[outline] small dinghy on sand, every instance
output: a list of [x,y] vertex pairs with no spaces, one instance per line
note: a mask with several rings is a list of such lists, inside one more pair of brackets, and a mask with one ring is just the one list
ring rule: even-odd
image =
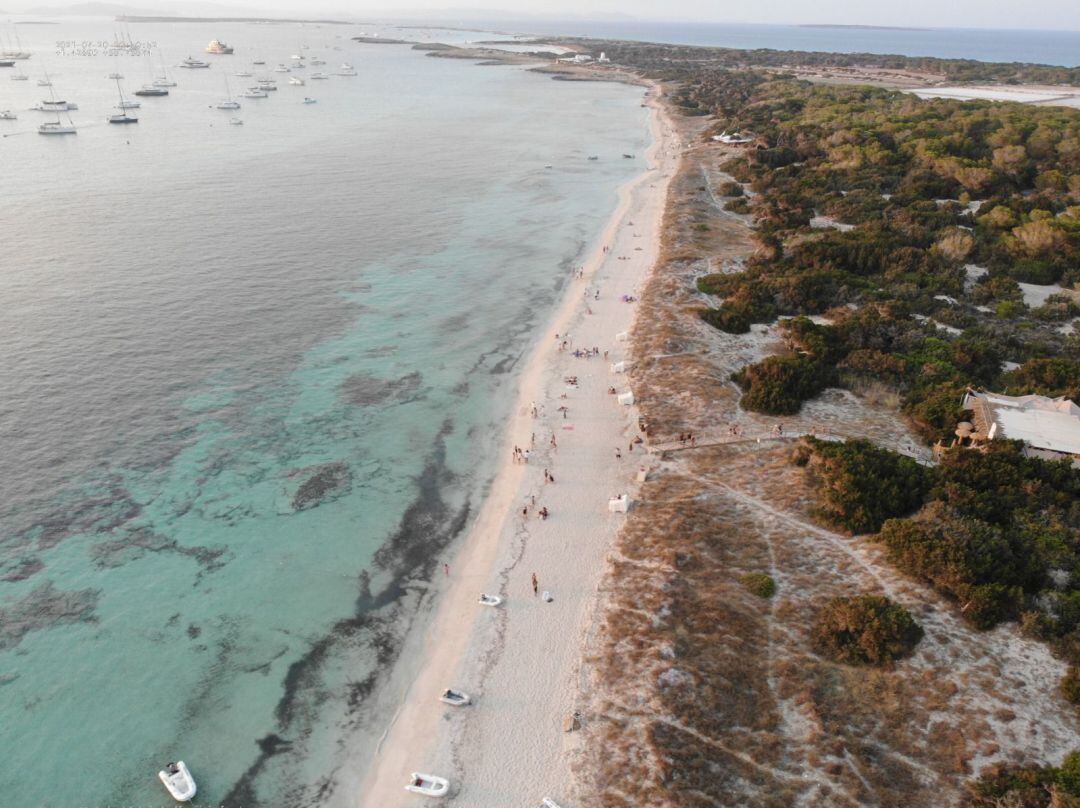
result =
[[196,784],[188,769],[183,761],[174,762],[170,762],[163,770],[159,771],[159,778],[174,799],[180,802],[188,802],[196,795]]
[[450,689],[446,689],[440,696],[440,701],[453,706],[463,706],[467,705],[472,701],[468,694]]
[[415,793],[427,796],[438,797],[446,795],[449,789],[449,782],[447,779],[427,774],[413,772],[409,784],[405,786],[405,790]]
[[488,595],[482,593],[477,601],[482,605],[494,607],[501,605],[502,600],[500,597]]

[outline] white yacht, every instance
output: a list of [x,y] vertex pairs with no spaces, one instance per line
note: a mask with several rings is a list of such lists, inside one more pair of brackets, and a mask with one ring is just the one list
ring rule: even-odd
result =
[[196,784],[188,769],[182,760],[175,763],[170,762],[163,770],[159,771],[159,778],[174,799],[180,802],[188,802],[195,796],[197,789]]
[[77,134],[77,130],[75,126],[69,122],[66,126],[59,119],[54,122],[46,122],[41,124],[38,128],[39,134],[46,135],[56,135]]
[[255,60],[251,63],[254,65],[260,66],[265,65],[265,61],[263,60]]
[[230,55],[234,53],[234,48],[214,38],[208,45],[205,50],[208,54],[223,55]]
[[354,67],[349,62],[344,62],[336,75],[342,76],[357,76],[358,74]]
[[305,97],[303,100],[303,104],[313,104],[317,103],[316,99],[309,97]]
[[47,78],[37,80],[37,86],[42,87],[51,87],[52,85],[51,81]]
[[181,62],[180,67],[188,69],[194,69],[209,68],[210,64],[206,62],[194,59],[190,56]]
[[74,111],[78,109],[77,104],[72,103],[61,100],[44,100],[38,105],[30,109],[46,112],[61,112]]
[[118,114],[112,114],[107,117],[108,124],[125,124],[138,123],[138,117],[134,116],[128,114],[127,109],[140,107],[139,101],[129,101],[124,99],[119,79],[116,80],[119,97],[119,102],[116,108],[120,110]]
[[230,119],[229,124],[235,126],[243,126],[243,120],[235,117]]
[[0,110],[0,120],[17,120],[17,115],[13,112],[9,110]]
[[253,73],[246,71],[241,71],[234,74],[236,77],[249,78],[253,76]]
[[265,90],[255,87],[254,88],[250,88],[245,92],[241,94],[242,98],[256,99],[263,98],[268,98],[268,94]]
[[295,76],[289,77],[289,84],[295,86],[305,86],[305,81],[301,78]]
[[240,104],[233,99],[229,85],[227,75],[223,78],[225,79],[226,93],[227,98],[217,104],[217,109],[230,110],[240,109]]
[[315,80],[326,80],[330,78],[327,74],[321,72],[317,72],[310,75],[308,79]]
[[142,86],[139,90],[135,91],[134,95],[145,97],[160,97],[169,95],[169,91],[167,88],[153,84],[147,84]]
[[278,90],[275,80],[270,79],[257,80],[257,88],[266,92]]
[[310,59],[310,64],[314,66],[321,66],[327,64],[324,60],[317,58]]
[[274,70],[274,72],[281,73],[289,73],[291,69],[283,64],[279,64]]
[[169,78],[166,74],[153,79],[152,86],[162,88],[167,88],[176,87],[177,83]]

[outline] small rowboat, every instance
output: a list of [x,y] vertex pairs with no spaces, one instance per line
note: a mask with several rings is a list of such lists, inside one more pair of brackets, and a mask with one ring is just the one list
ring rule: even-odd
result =
[[446,689],[440,696],[440,701],[453,706],[463,706],[467,705],[472,701],[468,694],[450,689]]
[[170,762],[163,770],[159,771],[159,778],[174,799],[180,802],[188,802],[196,795],[196,784],[183,760],[175,763]]
[[412,772],[409,784],[405,786],[405,790],[426,796],[438,797],[446,795],[449,789],[449,781],[445,778],[422,773]]
[[485,594],[481,594],[478,601],[481,605],[495,607],[500,605],[503,600],[499,597]]

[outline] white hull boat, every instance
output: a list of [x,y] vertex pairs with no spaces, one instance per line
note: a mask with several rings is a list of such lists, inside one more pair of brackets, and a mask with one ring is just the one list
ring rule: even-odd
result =
[[152,86],[162,88],[177,87],[177,82],[170,80],[166,77],[158,77],[152,82]]
[[314,104],[317,103],[316,99],[308,97],[305,97],[302,103],[306,105]]
[[198,60],[189,57],[181,62],[180,67],[187,69],[201,69],[210,67],[209,63]]
[[159,778],[174,799],[180,802],[188,802],[195,796],[197,788],[194,780],[184,762],[180,761],[174,763],[169,763],[166,768],[158,772]]
[[243,121],[238,118],[232,118],[229,122],[230,125],[237,126],[243,126]]
[[59,112],[74,111],[78,110],[78,105],[62,101],[43,101],[40,105],[31,108],[36,111],[53,112]]
[[497,607],[502,603],[502,599],[497,596],[493,596],[485,594],[481,594],[478,600],[479,604],[492,607]]
[[75,125],[65,125],[58,121],[56,122],[48,122],[41,124],[38,128],[39,134],[46,135],[57,135],[78,134]]
[[426,796],[437,797],[445,796],[449,790],[449,781],[445,778],[422,773],[413,772],[409,784],[405,786],[405,790]]
[[471,698],[468,694],[447,688],[440,696],[439,700],[444,703],[453,706],[465,706],[471,703]]
[[294,76],[289,78],[289,84],[296,86],[305,86],[305,81],[301,78]]
[[221,101],[217,106],[217,109],[228,110],[233,110],[240,109],[241,105],[237,102],[232,100]]
[[241,98],[255,99],[268,98],[268,94],[264,91],[259,89],[253,89],[241,94]]
[[9,110],[0,110],[0,120],[17,120],[17,115]]
[[310,75],[309,78],[312,80],[326,80],[330,78],[326,73],[317,72]]

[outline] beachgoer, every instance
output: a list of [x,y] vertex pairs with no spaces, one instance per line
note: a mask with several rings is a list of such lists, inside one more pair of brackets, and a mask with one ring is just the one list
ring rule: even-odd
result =
[[550,442],[550,446],[553,448],[557,448],[556,436],[553,432],[551,438]]
[[534,596],[538,594],[538,580],[537,575],[533,571],[531,580],[534,593]]
[[620,459],[620,461],[622,457],[620,449],[616,446],[615,453],[616,459]]
[[524,505],[522,513],[523,513],[523,518],[527,519],[528,515],[528,505]]
[[546,520],[549,514],[548,510],[545,505],[539,512],[540,516],[541,516],[542,520]]
[[450,573],[450,569],[448,564],[444,563],[443,568],[444,566],[444,572],[447,577],[449,577]]

